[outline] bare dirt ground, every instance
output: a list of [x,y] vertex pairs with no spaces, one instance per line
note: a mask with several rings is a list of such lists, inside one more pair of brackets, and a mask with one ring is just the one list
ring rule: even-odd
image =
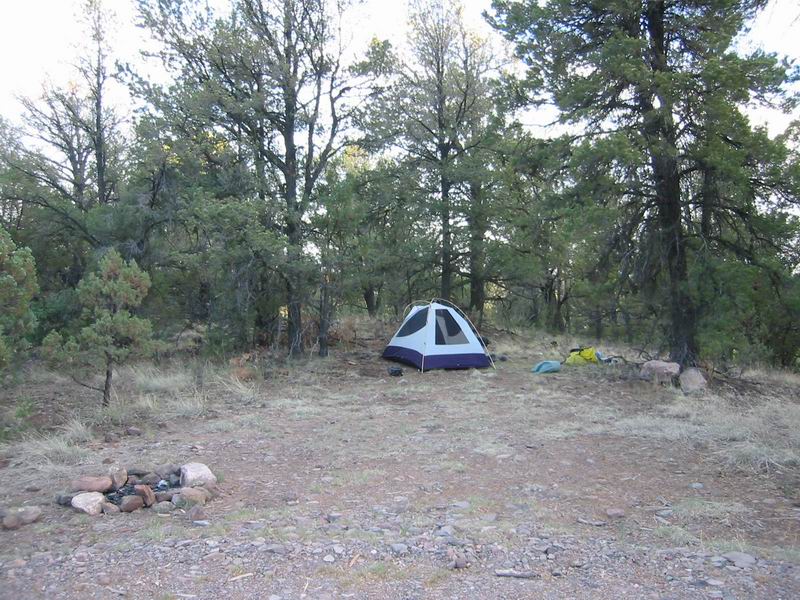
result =
[[[94,395],[54,376],[31,373],[0,395],[0,403],[37,427],[65,423],[45,436],[7,442],[0,455],[0,506],[42,505],[43,519],[14,531],[0,531],[0,598],[315,598],[414,599],[421,598],[800,598],[800,509],[797,504],[798,386],[789,378],[721,386],[699,399],[634,378],[629,370],[616,367],[571,368],[554,375],[534,375],[528,370],[544,353],[515,344],[497,370],[418,373],[406,367],[404,376],[392,378],[374,351],[338,351],[333,357],[285,367],[258,367],[256,380],[241,382],[223,368],[202,375],[188,369],[123,372],[116,408],[102,412]],[[223,496],[205,506],[209,526],[194,525],[180,510],[164,516],[148,511],[90,517],[53,504],[53,496],[76,474],[104,474],[109,464],[142,465],[204,461],[222,478]],[[741,570],[720,555],[736,549],[756,557],[756,565]],[[123,435],[126,425],[142,427],[143,435]]]

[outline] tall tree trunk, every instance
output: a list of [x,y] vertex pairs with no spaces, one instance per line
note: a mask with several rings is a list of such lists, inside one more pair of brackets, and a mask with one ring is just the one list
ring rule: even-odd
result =
[[329,352],[329,330],[332,319],[333,308],[330,295],[329,283],[324,278],[320,291],[319,317],[318,328],[318,337],[319,349],[318,353],[319,357],[327,357]]
[[372,285],[370,285],[363,289],[363,298],[364,298],[369,317],[373,318],[377,316],[378,308],[378,293]]
[[[680,175],[677,158],[678,152],[671,100],[668,95],[657,90],[658,109],[646,93],[640,93],[640,103],[644,110],[643,132],[648,144],[654,179],[660,244],[663,261],[667,268],[670,327],[667,335],[670,348],[670,359],[685,365],[695,363],[697,359],[696,330],[696,310],[688,290],[688,270],[681,207]],[[668,71],[664,28],[665,2],[661,0],[650,0],[646,7],[647,26],[651,57],[651,67],[656,73]]]
[[470,275],[470,310],[483,314],[485,301],[485,237],[488,227],[483,209],[482,186],[477,182],[470,183],[471,212],[469,222],[470,234],[469,253]]
[[452,242],[451,217],[450,194],[451,182],[445,175],[441,175],[441,216],[442,238],[441,263],[441,289],[440,294],[442,299],[446,300],[450,300],[452,289],[453,269],[452,260]]

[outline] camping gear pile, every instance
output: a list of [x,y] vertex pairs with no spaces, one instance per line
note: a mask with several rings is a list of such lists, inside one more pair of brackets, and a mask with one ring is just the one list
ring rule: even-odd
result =
[[532,372],[540,374],[559,372],[562,364],[574,366],[578,366],[592,364],[606,364],[615,362],[617,357],[605,357],[601,352],[590,346],[571,349],[566,359],[562,362],[554,360],[547,360],[539,362],[532,368]]

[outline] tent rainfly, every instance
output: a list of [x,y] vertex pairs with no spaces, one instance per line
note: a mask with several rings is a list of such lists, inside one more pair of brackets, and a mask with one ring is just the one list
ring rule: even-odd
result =
[[476,330],[462,312],[447,301],[435,299],[430,302],[415,305],[411,307],[402,324],[389,343],[382,354],[383,358],[409,364],[423,371],[434,369],[450,369],[483,368],[493,365],[484,345]]

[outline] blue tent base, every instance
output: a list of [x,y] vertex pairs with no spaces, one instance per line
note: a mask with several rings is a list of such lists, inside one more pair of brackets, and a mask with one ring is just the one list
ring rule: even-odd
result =
[[[435,369],[453,369],[486,368],[491,366],[490,358],[485,354],[472,353],[467,354],[430,355],[424,356],[424,371]],[[423,355],[414,350],[397,346],[387,346],[381,356],[385,359],[412,365],[420,370],[423,366]]]

